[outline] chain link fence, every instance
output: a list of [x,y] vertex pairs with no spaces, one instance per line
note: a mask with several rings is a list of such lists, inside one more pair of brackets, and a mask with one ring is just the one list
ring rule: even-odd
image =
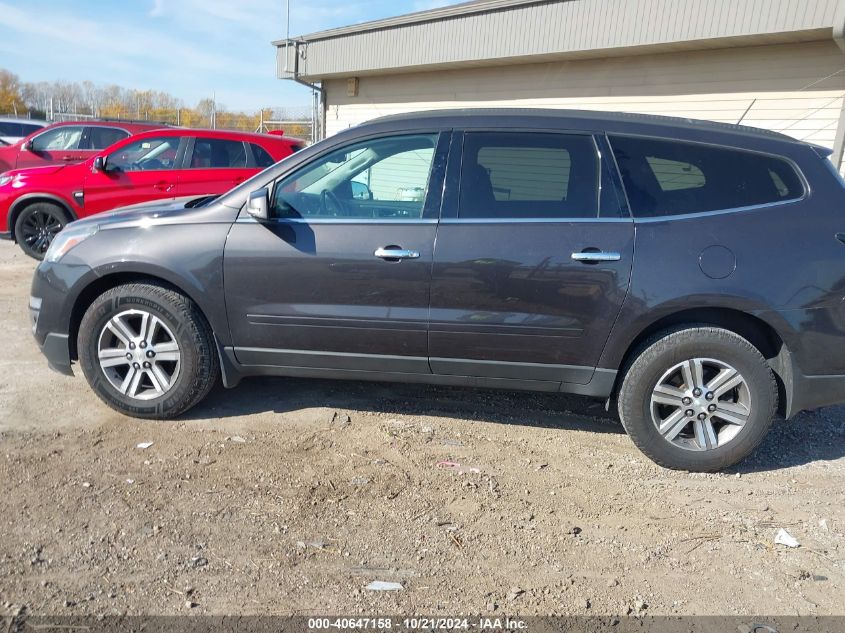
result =
[[[180,127],[224,129],[263,133],[283,131],[286,135],[309,141],[315,140],[316,113],[310,105],[299,107],[269,107],[258,110],[254,113],[219,111],[212,109],[181,108],[171,109],[135,109],[103,108],[93,113],[76,111],[62,112],[58,111],[48,112],[45,118],[51,122],[59,122],[93,120],[146,122]],[[27,115],[7,115],[16,118],[27,119]]]

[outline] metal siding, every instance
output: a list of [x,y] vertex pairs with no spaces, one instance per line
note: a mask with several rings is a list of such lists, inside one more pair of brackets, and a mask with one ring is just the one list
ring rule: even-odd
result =
[[559,55],[597,50],[711,40],[728,37],[780,34],[831,28],[838,0],[565,0],[541,4],[516,5],[500,10],[460,15],[434,20],[311,40],[307,37],[307,75],[312,79],[332,75],[346,75],[420,66],[482,62],[535,55]]
[[845,88],[845,72],[808,86],[844,68],[842,53],[832,41],[821,42],[573,61],[567,61],[367,77],[361,78],[359,98],[347,98],[344,79],[328,80],[325,85],[328,93],[327,132],[331,134],[378,116],[427,109],[470,107],[543,107],[622,111],[670,115],[735,123],[754,102],[743,123],[781,132],[832,148]]

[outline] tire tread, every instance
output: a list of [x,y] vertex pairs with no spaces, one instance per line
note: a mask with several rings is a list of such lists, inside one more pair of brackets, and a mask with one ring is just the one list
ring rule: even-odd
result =
[[[210,326],[195,302],[185,295],[164,284],[150,281],[119,285],[103,293],[91,304],[83,317],[79,330],[78,345],[81,364],[89,382],[104,402],[119,412],[137,417],[155,419],[166,419],[176,417],[194,406],[207,396],[218,380],[220,369],[215,339]],[[124,408],[100,391],[105,388],[89,376],[89,368],[93,366],[96,372],[96,361],[89,358],[83,359],[83,354],[87,356],[91,336],[97,335],[92,326],[98,309],[104,302],[112,302],[117,307],[116,301],[131,297],[146,298],[167,307],[179,321],[177,327],[179,331],[186,331],[192,340],[197,359],[197,369],[191,376],[190,382],[177,402],[161,401],[153,407]],[[165,402],[169,405],[164,409]]]
[[[715,472],[736,463],[748,455],[759,443],[769,430],[777,408],[778,398],[778,388],[773,372],[761,352],[742,336],[724,328],[703,324],[687,324],[658,332],[644,341],[630,357],[623,369],[623,381],[618,396],[618,412],[625,431],[637,447],[654,462],[666,468],[693,470],[701,472]],[[636,384],[637,375],[648,366],[669,354],[681,344],[693,342],[706,336],[715,341],[739,348],[749,359],[758,364],[768,377],[764,401],[768,401],[768,409],[765,413],[766,423],[753,430],[755,439],[748,448],[740,446],[722,453],[718,459],[711,459],[692,468],[680,466],[678,462],[655,450],[643,427],[635,421],[636,411],[642,410],[641,393],[642,385]]]

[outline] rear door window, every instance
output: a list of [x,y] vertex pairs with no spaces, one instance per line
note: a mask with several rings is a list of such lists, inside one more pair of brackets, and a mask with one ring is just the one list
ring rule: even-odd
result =
[[128,133],[122,129],[107,127],[91,126],[87,128],[87,138],[86,149],[95,150],[104,149],[121,140],[127,137]]
[[598,217],[599,169],[599,157],[592,137],[584,135],[496,132],[470,132],[465,135],[461,173],[458,217],[466,219],[521,219],[544,218],[550,219],[593,218]]
[[241,169],[247,167],[246,149],[243,142],[225,139],[206,138],[198,137],[195,141],[192,156],[188,164],[190,168],[199,169]]
[[702,213],[748,207],[800,199],[805,193],[803,182],[791,163],[779,157],[737,149],[694,143],[633,137],[611,136],[610,140],[634,217],[656,217]]

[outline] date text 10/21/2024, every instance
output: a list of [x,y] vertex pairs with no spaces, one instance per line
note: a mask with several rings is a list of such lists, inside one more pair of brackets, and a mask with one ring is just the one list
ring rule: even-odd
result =
[[383,631],[395,629],[400,630],[470,630],[491,631],[498,630],[525,631],[528,627],[524,620],[508,618],[479,618],[475,619],[463,618],[404,618],[395,620],[389,617],[375,617],[371,618],[362,617],[358,618],[308,618],[308,629],[312,631],[325,630],[342,630],[349,629]]

